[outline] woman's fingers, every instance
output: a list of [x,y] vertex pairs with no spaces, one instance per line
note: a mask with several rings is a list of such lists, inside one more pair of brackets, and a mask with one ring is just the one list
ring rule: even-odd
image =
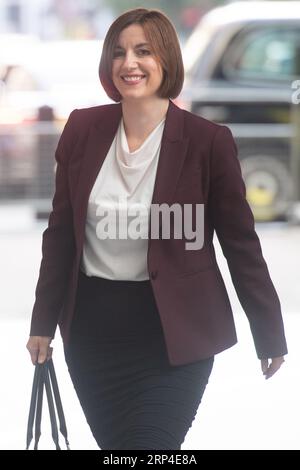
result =
[[31,336],[26,346],[30,354],[31,360],[34,365],[37,363],[41,364],[48,360],[52,357],[53,348],[49,346],[52,339],[53,338],[47,337]]
[[40,364],[44,363],[47,359],[48,353],[48,345],[43,343],[40,346],[39,352],[38,355],[38,363]]
[[263,375],[265,375],[268,369],[268,361],[269,363],[268,359],[262,359],[261,362],[261,369],[263,373]]
[[284,362],[284,358],[285,357],[281,356],[280,357],[276,357],[269,359],[262,359],[261,362],[261,368],[264,375],[266,379],[268,379],[274,375],[280,368],[281,366]]
[[36,363],[38,358],[39,350],[38,348],[30,348],[27,346],[28,351],[29,351],[32,363],[34,366]]

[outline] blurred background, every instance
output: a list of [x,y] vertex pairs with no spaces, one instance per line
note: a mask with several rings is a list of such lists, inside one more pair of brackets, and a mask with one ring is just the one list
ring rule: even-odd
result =
[[[159,8],[169,16],[176,27],[182,48],[186,74],[183,91],[176,101],[178,105],[204,117],[229,125],[237,141],[243,174],[247,188],[247,196],[257,220],[298,220],[300,195],[299,132],[300,68],[300,2],[233,2],[225,4],[220,1],[159,0],[147,2],[147,7]],[[27,200],[35,207],[37,217],[49,212],[54,186],[53,155],[64,124],[69,114],[75,108],[110,103],[98,79],[98,67],[104,37],[114,18],[127,9],[144,3],[126,0],[1,0],[0,5],[0,201]]]
[[[1,345],[3,372],[8,378],[0,392],[0,422],[4,425],[1,443],[3,450],[23,448],[32,372],[25,348],[41,254],[41,235],[46,226],[54,191],[55,169],[54,153],[65,122],[73,109],[111,103],[98,80],[98,69],[104,36],[113,20],[125,10],[141,6],[160,9],[169,16],[176,28],[182,49],[186,75],[182,93],[175,101],[178,106],[211,120],[229,126],[236,140],[248,199],[254,214],[265,257],[282,303],[290,351],[284,370],[267,385],[262,382],[247,323],[233,289],[227,267],[218,248],[221,268],[231,296],[240,331],[240,344],[232,351],[223,354],[216,363],[216,371],[211,380],[211,392],[187,440],[186,448],[237,448],[300,448],[295,427],[300,418],[300,412],[297,397],[300,391],[299,368],[296,362],[300,352],[298,344],[300,295],[298,284],[300,227],[300,1],[264,1],[226,2],[218,0],[159,0],[155,1],[105,0],[0,0],[0,255],[3,266],[0,276]],[[95,448],[63,365],[59,360],[59,367],[67,388],[69,412],[73,426],[73,441],[78,448]],[[23,380],[25,393],[21,400],[16,378]],[[9,362],[4,361],[13,345],[14,352]],[[57,355],[62,355],[61,345],[58,340]],[[229,434],[224,426],[233,423]],[[13,363],[17,374],[11,374]],[[264,423],[258,422],[264,414]]]

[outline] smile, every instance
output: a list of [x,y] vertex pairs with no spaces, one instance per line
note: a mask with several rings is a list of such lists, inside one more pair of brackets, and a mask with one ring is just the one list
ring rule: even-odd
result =
[[134,75],[130,76],[121,76],[122,79],[126,84],[133,85],[137,84],[141,82],[144,77],[145,79],[145,75]]

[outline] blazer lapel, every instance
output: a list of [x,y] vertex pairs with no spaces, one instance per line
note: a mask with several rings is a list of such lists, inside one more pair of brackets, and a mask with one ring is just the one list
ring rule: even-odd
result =
[[89,196],[107,154],[112,143],[122,116],[121,103],[110,107],[107,111],[107,118],[103,121],[94,123],[91,127],[87,141],[87,143],[83,157],[78,183],[78,189],[76,198],[74,202],[74,214],[76,231],[78,238],[79,245],[83,242],[84,236]]
[[168,203],[171,204],[176,185],[183,167],[187,152],[189,139],[184,136],[184,112],[170,100],[163,134],[154,188],[152,200],[152,204]]

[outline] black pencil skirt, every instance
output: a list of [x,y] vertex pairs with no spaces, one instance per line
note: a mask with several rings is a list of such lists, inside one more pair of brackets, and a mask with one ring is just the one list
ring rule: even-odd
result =
[[174,366],[169,363],[163,332],[150,281],[118,281],[95,277],[89,277],[80,272],[76,301],[76,305],[69,343],[65,350],[65,356],[72,381],[88,423],[100,449],[104,450],[123,449],[180,449],[195,416],[210,375],[213,364],[214,357],[184,365]]

